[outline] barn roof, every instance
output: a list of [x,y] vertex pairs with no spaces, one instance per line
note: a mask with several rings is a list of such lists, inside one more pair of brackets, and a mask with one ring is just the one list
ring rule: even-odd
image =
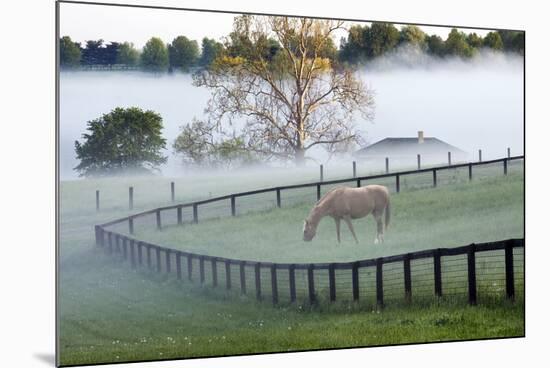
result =
[[398,154],[417,154],[426,155],[435,154],[443,152],[452,152],[458,154],[467,154],[464,151],[437,138],[431,137],[425,137],[422,143],[419,143],[419,139],[416,137],[399,137],[397,138],[386,138],[375,143],[358,150],[355,154],[360,155],[375,155]]

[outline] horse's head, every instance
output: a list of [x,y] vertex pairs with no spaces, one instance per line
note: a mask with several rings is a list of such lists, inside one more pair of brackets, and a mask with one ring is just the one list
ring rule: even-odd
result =
[[308,219],[307,218],[304,222],[303,233],[303,240],[306,241],[311,241],[316,234],[316,229]]

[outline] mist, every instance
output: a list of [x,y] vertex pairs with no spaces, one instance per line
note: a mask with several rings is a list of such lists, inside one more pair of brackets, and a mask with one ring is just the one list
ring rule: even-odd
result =
[[[403,48],[362,66],[359,72],[361,78],[375,93],[375,118],[373,122],[355,121],[368,144],[389,137],[414,137],[420,129],[426,137],[436,137],[467,152],[470,160],[476,160],[478,149],[483,149],[483,159],[503,157],[510,146],[512,155],[523,154],[523,56],[484,51],[470,60],[434,58],[410,48]],[[74,140],[80,140],[88,121],[95,119],[117,107],[135,106],[160,113],[164,124],[163,134],[167,141],[168,163],[160,168],[164,176],[180,176],[187,173],[171,150],[172,143],[179,133],[180,126],[187,124],[195,117],[201,118],[210,93],[206,89],[194,87],[190,74],[157,74],[135,71],[114,72],[104,71],[63,71],[60,75],[60,180],[76,179],[79,174],[72,169],[78,164],[74,149]],[[325,162],[328,157],[321,149],[311,153],[319,164]],[[347,157],[329,162],[350,161]]]

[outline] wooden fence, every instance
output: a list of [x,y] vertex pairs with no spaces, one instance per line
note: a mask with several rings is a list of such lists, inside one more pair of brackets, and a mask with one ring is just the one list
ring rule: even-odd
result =
[[[371,289],[374,294],[376,304],[382,307],[387,296],[410,303],[417,292],[419,298],[466,294],[469,304],[477,305],[479,295],[488,296],[504,296],[511,300],[515,300],[517,284],[523,289],[523,259],[524,239],[512,239],[494,242],[467,245],[455,248],[439,248],[379,258],[340,263],[314,263],[298,264],[262,262],[204,255],[177,250],[146,242],[107,230],[98,225],[95,229],[96,243],[110,254],[118,254],[134,268],[141,267],[176,275],[179,280],[186,279],[214,287],[223,287],[228,290],[236,288],[243,294],[253,292],[259,301],[269,297],[274,305],[282,298],[291,303],[296,302],[298,295],[303,295],[311,305],[317,303],[321,294],[330,302],[337,301],[337,294],[342,300],[357,301]],[[457,277],[464,287],[456,288]],[[298,283],[298,271],[302,276]],[[413,264],[420,261],[421,267]]]
[[[473,166],[499,163],[503,164],[503,174],[507,175],[509,161],[523,159],[523,155],[495,160],[445,166],[361,177],[275,187],[227,195],[194,202],[157,208],[95,226],[96,243],[110,253],[119,254],[134,267],[145,265],[152,269],[154,261],[158,272],[176,273],[178,278],[198,279],[202,283],[217,287],[224,283],[227,289],[240,288],[241,294],[253,289],[258,299],[270,297],[276,305],[283,294],[292,303],[300,297],[314,304],[322,294],[330,301],[341,299],[359,300],[360,295],[373,298],[377,305],[383,305],[386,298],[413,300],[413,286],[423,285],[423,291],[418,296],[427,296],[426,289],[432,290],[436,296],[466,293],[471,304],[476,304],[480,285],[486,294],[498,294],[505,290],[506,297],[513,299],[516,293],[516,284],[523,279],[523,263],[523,253],[524,239],[513,239],[490,243],[476,244],[455,248],[440,248],[394,256],[344,263],[320,263],[296,264],[261,262],[209,256],[171,249],[132,238],[135,218],[154,216],[156,228],[160,230],[164,227],[162,212],[175,210],[177,225],[183,224],[183,208],[192,208],[192,223],[199,223],[199,207],[216,202],[229,200],[229,215],[235,216],[238,198],[274,192],[277,208],[282,206],[281,195],[283,191],[302,188],[315,188],[317,200],[321,197],[321,186],[353,182],[359,187],[367,180],[395,177],[395,192],[400,193],[400,180],[408,175],[432,172],[433,187],[438,185],[438,171],[467,167],[470,181]],[[124,223],[128,224],[129,237],[110,228]],[[479,266],[489,264],[493,266]]]

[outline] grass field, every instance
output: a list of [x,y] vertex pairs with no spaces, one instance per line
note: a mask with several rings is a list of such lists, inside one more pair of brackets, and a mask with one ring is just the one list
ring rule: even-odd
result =
[[[473,307],[451,298],[439,302],[427,301],[407,307],[398,304],[379,310],[367,303],[308,306],[284,305],[278,307],[191,284],[178,282],[172,277],[144,270],[132,270],[117,257],[109,257],[93,246],[93,225],[129,214],[127,207],[127,185],[136,187],[136,212],[169,203],[169,179],[134,179],[65,182],[61,184],[61,221],[59,275],[60,361],[62,365],[118,361],[159,359],[342,347],[517,336],[524,335],[524,302],[489,302]],[[221,218],[201,221],[198,225],[167,228],[158,233],[146,223],[136,229],[136,236],[176,248],[224,256],[281,261],[342,261],[392,254],[433,247],[444,247],[523,236],[523,186],[522,167],[515,167],[507,177],[492,175],[489,171],[498,172],[498,168],[487,168],[487,173],[470,183],[462,176],[446,178],[453,185],[442,185],[435,189],[418,189],[414,180],[409,180],[401,194],[392,196],[392,222],[383,245],[373,245],[374,225],[372,219],[357,221],[355,227],[361,244],[354,244],[347,229],[343,227],[343,245],[336,247],[334,225],[329,219],[321,222],[317,237],[311,244],[300,241],[302,222],[312,204],[298,204],[310,197],[299,194],[280,209],[248,214],[243,209],[236,218],[228,217],[227,205],[211,208],[211,214]],[[178,181],[177,188],[186,187],[177,194],[180,202],[265,186],[285,184],[282,177],[243,181],[239,176],[228,179],[205,177],[193,185],[191,179]],[[103,204],[101,212],[95,212],[94,194],[96,188],[101,188]]]

